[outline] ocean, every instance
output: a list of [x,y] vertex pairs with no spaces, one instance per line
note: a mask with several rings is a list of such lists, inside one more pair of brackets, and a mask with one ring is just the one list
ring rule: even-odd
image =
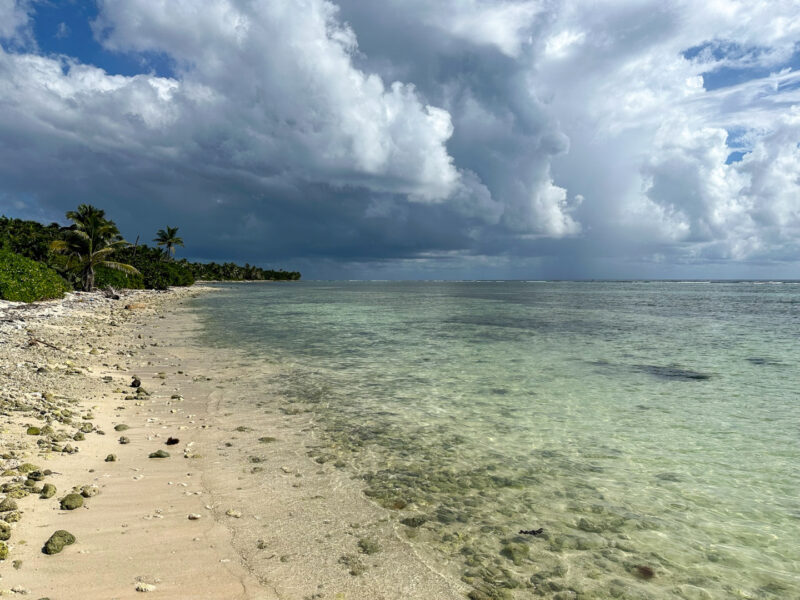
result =
[[392,518],[415,551],[467,586],[471,598],[800,598],[800,284],[665,282],[500,282],[313,282],[231,285],[191,301],[203,324],[202,343],[241,351],[271,367],[270,396],[280,414],[312,417],[317,443],[308,450],[309,460],[336,467]]

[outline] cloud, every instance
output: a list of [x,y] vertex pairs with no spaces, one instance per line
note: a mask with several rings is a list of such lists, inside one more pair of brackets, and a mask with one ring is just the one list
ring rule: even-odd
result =
[[92,201],[143,229],[178,223],[198,258],[281,259],[312,265],[323,257],[372,273],[436,269],[462,274],[494,268],[508,276],[567,273],[573,276],[620,276],[646,264],[661,274],[725,264],[749,273],[751,264],[789,264],[797,260],[800,75],[800,9],[792,3],[728,0],[706,3],[641,0],[595,2],[590,11],[578,0],[544,2],[524,0],[387,0],[377,3],[354,0],[211,0],[202,4],[171,0],[100,1],[92,24],[98,52],[137,59],[156,55],[167,68],[128,76],[93,67],[86,56],[62,56],[40,52],[32,36],[36,5],[0,0],[0,210],[56,218],[77,201]]
[[0,0],[0,39],[4,39],[12,42],[18,42],[27,37],[29,24],[29,15],[30,7],[28,2],[21,2],[17,0]]

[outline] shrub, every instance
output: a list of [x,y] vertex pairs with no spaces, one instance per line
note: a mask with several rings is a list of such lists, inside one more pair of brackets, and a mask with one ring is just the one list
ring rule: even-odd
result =
[[165,290],[169,287],[176,286],[191,286],[194,282],[194,277],[189,269],[180,264],[169,262],[143,262],[135,265],[142,273],[144,286],[149,289]]
[[46,299],[61,298],[65,292],[71,289],[67,283],[52,269],[42,264],[14,253],[8,250],[0,249],[0,299],[13,301],[32,302]]
[[110,287],[117,289],[140,289],[144,288],[144,280],[142,274],[127,274],[123,272],[103,266],[98,266],[95,270],[95,287],[102,289]]

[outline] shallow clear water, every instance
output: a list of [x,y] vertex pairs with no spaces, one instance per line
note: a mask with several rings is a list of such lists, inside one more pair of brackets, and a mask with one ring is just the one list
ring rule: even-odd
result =
[[[472,586],[474,598],[732,598],[800,598],[800,294],[800,285],[641,283],[373,283],[238,284],[195,300],[206,325],[206,342],[243,349],[280,367],[276,383],[284,413],[312,411],[326,441],[310,451],[318,462],[331,462],[364,481],[366,495],[407,521],[404,532],[420,552]],[[542,529],[537,536],[518,534],[518,530]]]

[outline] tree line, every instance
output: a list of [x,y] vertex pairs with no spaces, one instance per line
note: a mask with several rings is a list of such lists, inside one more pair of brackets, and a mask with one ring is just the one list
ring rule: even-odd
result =
[[[0,216],[0,298],[4,298],[3,287],[17,289],[25,282],[13,281],[23,277],[25,261],[34,261],[38,267],[29,267],[34,273],[44,273],[40,267],[53,271],[72,288],[88,291],[98,288],[166,289],[171,286],[189,286],[197,280],[239,281],[245,280],[282,281],[300,280],[300,272],[266,269],[247,264],[243,266],[228,262],[222,264],[189,262],[185,259],[175,260],[176,249],[185,245],[178,233],[178,227],[167,227],[158,231],[154,240],[156,247],[138,243],[132,244],[123,239],[116,224],[102,210],[83,203],[76,210],[65,213],[72,225],[62,226],[56,223],[45,225],[38,222]],[[54,291],[61,286],[52,285]]]

